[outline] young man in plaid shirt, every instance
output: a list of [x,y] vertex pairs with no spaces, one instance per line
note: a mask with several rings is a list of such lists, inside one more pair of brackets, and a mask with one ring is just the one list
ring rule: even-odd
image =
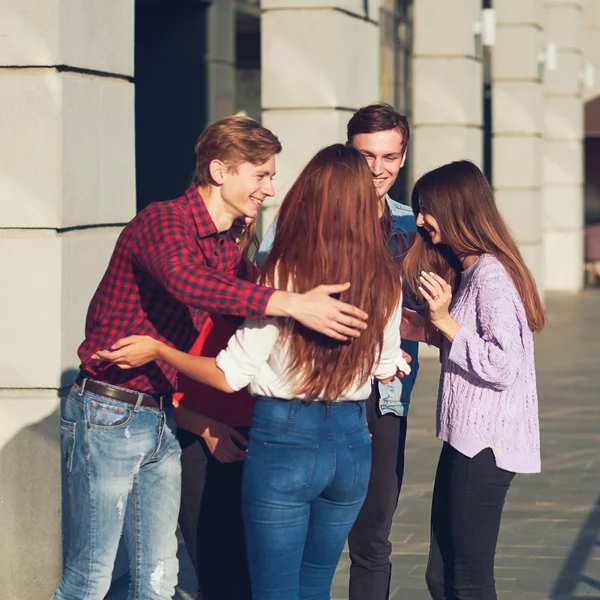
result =
[[361,334],[367,314],[330,296],[346,289],[348,284],[322,285],[303,294],[272,290],[226,274],[230,267],[242,264],[236,243],[229,231],[236,218],[255,218],[265,198],[274,195],[275,156],[282,148],[274,134],[246,117],[229,117],[208,127],[196,143],[197,165],[193,183],[181,198],[148,206],[125,227],[116,245],[107,270],[91,302],[87,316],[85,338],[79,349],[81,371],[67,398],[61,403],[61,438],[64,484],[64,575],[53,600],[102,600],[108,591],[120,537],[124,536],[128,552],[130,572],[129,599],[172,599],[178,574],[176,529],[180,498],[180,448],[176,438],[171,396],[175,388],[176,371],[159,361],[131,370],[93,358],[97,350],[111,347],[116,340],[133,334],[153,336],[183,350],[189,351],[208,312],[251,317],[278,316],[294,318],[308,327],[338,340]]

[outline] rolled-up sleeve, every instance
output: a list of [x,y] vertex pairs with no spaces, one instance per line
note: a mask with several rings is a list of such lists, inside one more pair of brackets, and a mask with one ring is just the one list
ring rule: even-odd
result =
[[382,349],[379,361],[373,371],[373,375],[378,379],[385,379],[394,376],[399,368],[406,374],[410,374],[410,368],[402,356],[402,352],[400,348],[400,328],[402,312],[402,297],[400,301],[385,326]]
[[278,336],[277,320],[273,318],[265,319],[247,319],[228,342],[227,348],[221,351],[216,358],[216,364],[224,373],[228,384],[236,391],[249,385],[259,372],[269,358],[277,340]]

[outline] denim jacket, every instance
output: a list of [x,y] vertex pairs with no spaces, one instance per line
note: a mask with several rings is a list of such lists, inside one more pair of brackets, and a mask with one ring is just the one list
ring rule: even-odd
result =
[[[411,356],[411,373],[400,379],[396,378],[388,384],[378,383],[379,399],[379,409],[382,414],[390,413],[399,416],[408,416],[411,395],[419,367],[418,358],[418,342],[401,340],[401,348]],[[407,206],[391,199],[388,194],[386,199],[392,218],[392,226],[387,245],[387,250],[399,259],[401,250],[397,236],[401,235],[408,244],[408,234],[417,230],[415,218],[411,209]],[[403,299],[404,305],[407,305],[406,299]]]
[[[379,393],[379,409],[382,414],[390,413],[399,416],[407,416],[410,402],[411,395],[418,369],[418,342],[402,340],[400,347],[412,357],[411,368],[411,373],[401,380],[397,378],[387,384],[378,383]],[[408,244],[408,234],[416,230],[415,217],[409,207],[393,200],[389,196],[385,196],[392,218],[392,226],[386,249],[399,258],[401,250],[397,235],[402,235]],[[262,240],[257,257],[257,265],[261,265],[272,246],[274,240],[276,228],[276,220],[274,220],[269,227]]]

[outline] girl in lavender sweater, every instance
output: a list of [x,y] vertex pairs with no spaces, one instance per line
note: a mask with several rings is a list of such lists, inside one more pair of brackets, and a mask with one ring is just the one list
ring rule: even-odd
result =
[[[413,191],[412,205],[420,235],[405,256],[404,265],[405,284],[415,296],[421,296],[427,303],[427,319],[420,322],[416,315],[407,315],[403,336],[440,345],[441,371],[437,409],[437,437],[444,441],[436,475],[432,504],[430,553],[426,581],[433,600],[495,600],[494,559],[504,501],[514,474],[540,472],[540,447],[533,337],[545,325],[545,315],[534,281],[495,203],[491,189],[481,171],[469,161],[459,161],[435,169],[419,179]],[[404,335],[411,328],[413,335]]]

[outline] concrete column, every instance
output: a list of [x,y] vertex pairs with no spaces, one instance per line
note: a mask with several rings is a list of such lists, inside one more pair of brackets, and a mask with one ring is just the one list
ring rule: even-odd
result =
[[48,599],[54,590],[61,566],[60,514],[60,467],[58,390],[72,381],[78,365],[76,350],[83,337],[84,318],[88,302],[106,266],[120,228],[135,212],[133,93],[133,0],[113,4],[109,12],[101,0],[78,3],[62,0],[2,1],[0,7],[0,165],[0,279],[2,286],[0,302],[0,474],[0,596],[7,598]]
[[355,110],[379,99],[379,51],[378,2],[358,0],[263,0],[261,22],[262,56],[262,89],[263,123],[278,135],[283,145],[283,152],[277,160],[276,197],[268,203],[263,220],[263,228],[267,227],[276,213],[285,192],[299,172],[317,150],[332,143],[345,141],[345,131],[347,122]]
[[413,175],[415,179],[428,170],[453,160],[470,159],[481,167],[482,159],[482,64],[474,33],[474,24],[480,20],[481,0],[456,0],[452,2],[441,2],[437,0],[419,0],[414,5],[413,85],[413,138],[411,142],[413,155]]
[[600,0],[588,0],[585,2],[584,29],[584,37],[585,59],[594,69],[594,86],[584,88],[584,99],[586,102],[592,99],[597,98],[600,93]]
[[586,225],[600,222],[600,170],[598,166],[600,162],[600,0],[588,0],[585,5],[585,59],[588,67],[593,69],[593,85],[584,87],[585,113],[584,135],[585,139],[585,221]]
[[234,0],[219,0],[210,5],[207,11],[207,53],[206,57],[207,81],[206,91],[207,95],[207,123],[211,123],[225,117],[235,113],[236,99],[235,81],[236,77],[235,55],[236,19],[236,8]]
[[501,0],[495,4],[497,25],[495,45],[493,49],[492,81],[493,97],[492,105],[493,137],[493,181],[497,203],[517,239],[524,258],[535,277],[541,291],[544,287],[543,223],[540,217],[542,206],[543,126],[543,95],[541,54],[543,50],[543,6],[540,0]]
[[546,290],[578,291],[583,285],[583,216],[584,212],[583,195],[583,121],[582,84],[584,31],[583,22],[583,0],[550,0],[544,4],[546,40],[556,46],[557,62],[555,71],[547,70],[545,77],[545,116],[543,213],[545,268]]

